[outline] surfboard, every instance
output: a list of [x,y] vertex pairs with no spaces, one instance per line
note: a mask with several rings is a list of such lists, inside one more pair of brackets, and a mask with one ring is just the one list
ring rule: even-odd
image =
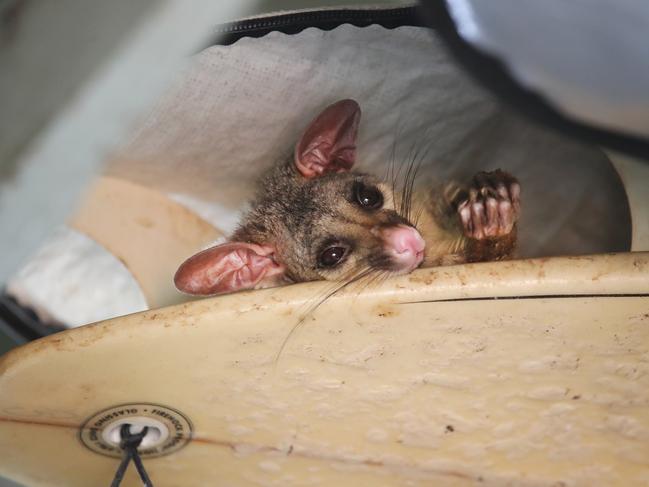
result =
[[[0,474],[30,486],[68,486],[109,485],[119,462],[118,431],[120,424],[149,425],[150,432],[141,448],[144,464],[156,486],[338,485],[342,486],[497,485],[649,485],[649,252],[623,254],[527,260],[425,269],[378,284],[357,283],[331,295],[332,283],[309,283],[205,299],[127,316],[63,332],[16,349],[0,359]],[[131,466],[122,485],[141,485]]]

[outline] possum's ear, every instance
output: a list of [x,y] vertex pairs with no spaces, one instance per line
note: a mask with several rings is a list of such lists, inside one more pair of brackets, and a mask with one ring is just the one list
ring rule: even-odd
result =
[[313,178],[328,172],[342,172],[351,169],[355,161],[356,155],[356,140],[361,111],[357,101],[347,99],[339,101],[328,107],[312,121],[297,144],[295,150],[295,163],[299,172],[306,178]]
[[277,282],[285,270],[283,266],[274,261],[273,256],[274,251],[273,247],[237,242],[232,242],[209,248],[192,256],[181,265],[174,276],[174,282],[178,290],[187,294],[207,296],[272,285]]

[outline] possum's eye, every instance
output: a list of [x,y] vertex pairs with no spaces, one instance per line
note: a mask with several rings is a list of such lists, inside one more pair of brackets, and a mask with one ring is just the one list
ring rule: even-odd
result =
[[318,265],[321,267],[330,268],[335,266],[342,262],[348,251],[348,248],[343,246],[337,245],[331,245],[323,250],[320,254],[318,258]]
[[381,192],[377,187],[369,185],[356,181],[353,188],[355,201],[363,208],[372,209],[379,209],[383,204],[383,196]]

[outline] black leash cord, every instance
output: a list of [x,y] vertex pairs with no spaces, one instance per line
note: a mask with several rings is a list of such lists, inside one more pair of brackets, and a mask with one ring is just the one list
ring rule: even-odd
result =
[[123,424],[120,428],[120,434],[121,438],[120,447],[123,451],[122,460],[117,470],[110,487],[119,487],[123,479],[124,475],[131,460],[132,460],[145,487],[154,487],[145,469],[137,449],[146,435],[149,427],[144,427],[141,432],[134,434],[130,433],[130,424]]

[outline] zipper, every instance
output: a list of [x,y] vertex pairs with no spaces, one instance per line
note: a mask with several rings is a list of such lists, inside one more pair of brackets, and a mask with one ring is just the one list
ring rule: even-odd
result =
[[418,6],[407,6],[394,8],[371,8],[361,9],[343,8],[302,11],[244,19],[219,25],[214,31],[215,35],[212,41],[207,45],[231,45],[241,38],[246,37],[261,37],[273,31],[278,31],[289,35],[296,34],[309,27],[313,27],[325,30],[330,30],[343,24],[350,24],[360,28],[376,24],[391,29],[402,26],[424,27],[426,25],[420,14]]

